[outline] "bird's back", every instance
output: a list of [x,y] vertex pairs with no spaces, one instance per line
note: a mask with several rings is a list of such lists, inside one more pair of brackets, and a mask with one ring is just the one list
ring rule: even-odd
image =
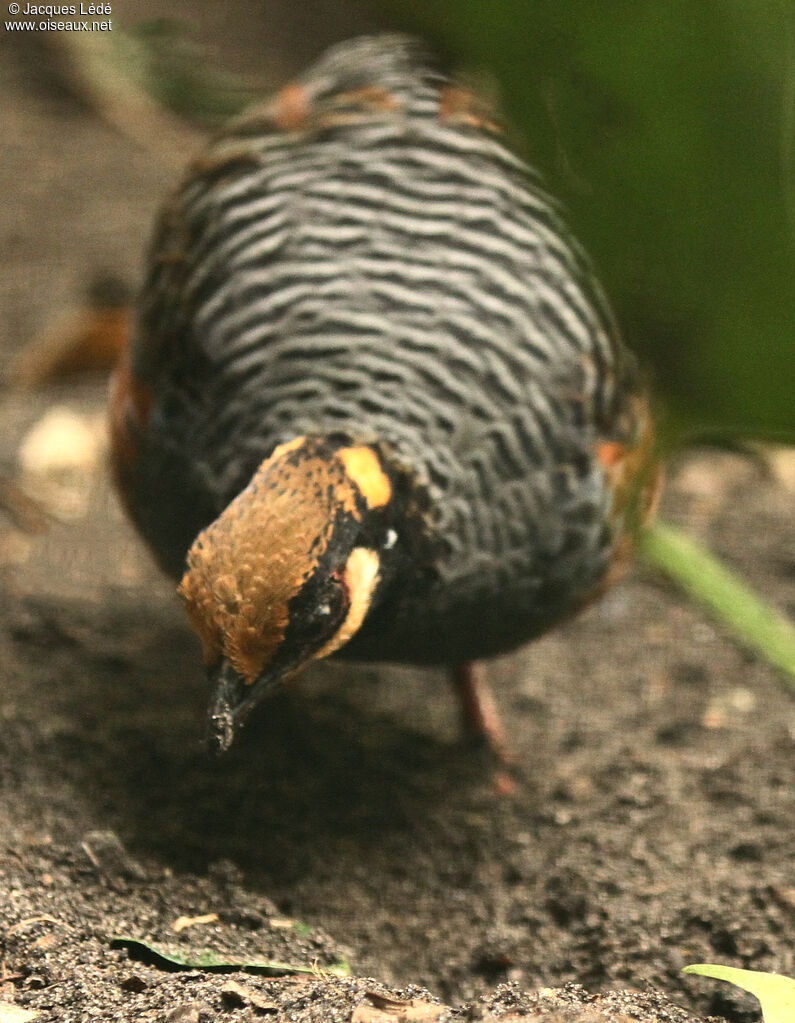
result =
[[273,447],[300,434],[336,434],[379,445],[425,496],[433,562],[374,614],[351,645],[351,654],[446,660],[437,623],[456,622],[447,642],[457,655],[482,656],[536,634],[594,590],[616,550],[631,506],[620,467],[643,442],[646,420],[631,361],[620,344],[592,273],[549,199],[507,145],[489,110],[437,71],[414,40],[391,36],[356,41],[334,49],[303,78],[232,124],[194,164],[157,226],[130,359],[132,376],[147,391],[147,416],[128,490],[133,515],[168,569],[177,573],[196,534],[238,493]]

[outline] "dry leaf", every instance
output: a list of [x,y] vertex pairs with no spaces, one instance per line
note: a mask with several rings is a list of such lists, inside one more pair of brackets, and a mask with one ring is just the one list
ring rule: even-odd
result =
[[403,1001],[369,991],[366,996],[374,1004],[357,1006],[352,1014],[351,1023],[435,1023],[448,1013],[450,1007],[418,1000]]
[[128,882],[145,880],[146,875],[144,869],[132,858],[115,832],[108,830],[97,830],[85,833],[81,846],[91,863],[106,882],[113,888],[118,888]]
[[401,999],[372,990],[365,991],[365,996],[374,1007],[385,1010],[392,1011],[411,1005],[411,1000]]
[[28,927],[41,922],[46,922],[58,925],[69,926],[65,922],[47,914],[43,914],[37,916],[26,918],[19,921],[7,930],[7,934],[13,934]]
[[208,913],[202,915],[193,917],[181,916],[172,924],[172,930],[178,932],[195,925],[199,925],[217,922],[220,919],[216,913]]
[[781,902],[789,908],[795,909],[795,888],[775,888],[774,893],[779,900]]
[[0,1005],[0,1023],[25,1023],[36,1018],[39,1014],[36,1012],[18,1007],[10,1003],[2,1002]]
[[225,1001],[233,1006],[242,1007],[250,1004],[258,1013],[274,1013],[278,1012],[278,1006],[265,998],[256,990],[242,985],[233,980],[229,980],[222,987],[221,994]]
[[106,441],[106,432],[104,416],[78,413],[65,406],[55,406],[33,425],[21,442],[17,458],[25,475],[41,475],[94,471],[103,460]]

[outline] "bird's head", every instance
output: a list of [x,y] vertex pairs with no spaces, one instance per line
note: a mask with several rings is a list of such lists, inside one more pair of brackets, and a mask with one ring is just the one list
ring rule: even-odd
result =
[[210,740],[220,751],[229,747],[240,724],[262,696],[314,660],[329,655],[348,641],[361,626],[383,578],[383,554],[394,545],[395,535],[388,522],[393,486],[379,456],[371,446],[334,443],[323,439],[301,437],[278,447],[258,469],[247,487],[194,542],[187,555],[187,569],[179,587],[192,623],[199,636],[213,689],[210,708]]

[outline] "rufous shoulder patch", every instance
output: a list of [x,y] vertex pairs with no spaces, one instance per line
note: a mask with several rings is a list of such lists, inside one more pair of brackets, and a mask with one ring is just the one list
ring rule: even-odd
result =
[[298,132],[305,126],[309,111],[309,103],[306,89],[298,83],[293,83],[285,86],[277,93],[273,101],[272,113],[274,124],[281,130],[287,132]]
[[613,513],[622,514],[629,508],[637,526],[654,514],[660,493],[662,475],[654,451],[654,438],[651,419],[644,401],[639,399],[635,414],[639,427],[637,439],[630,445],[611,440],[598,442],[594,447],[595,457],[602,467],[613,495]]
[[493,112],[488,104],[467,89],[454,85],[448,85],[442,89],[439,95],[439,103],[438,112],[440,120],[448,122],[463,124],[493,133],[499,133],[501,129],[500,125],[494,118]]
[[597,458],[605,470],[610,470],[616,467],[626,456],[627,452],[625,446],[617,442],[610,441],[597,444],[595,449]]
[[337,94],[334,98],[336,106],[354,106],[364,110],[388,112],[398,109],[399,104],[395,97],[382,87],[371,85]]

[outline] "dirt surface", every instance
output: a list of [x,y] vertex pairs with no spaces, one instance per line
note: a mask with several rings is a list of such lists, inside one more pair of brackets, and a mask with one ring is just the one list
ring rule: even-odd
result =
[[[54,513],[45,535],[28,536],[0,517],[0,1020],[11,1019],[9,1006],[37,1013],[38,1020],[135,1019],[196,1021],[238,1019],[393,1021],[413,1019],[686,1020],[711,1013],[739,1022],[759,1018],[756,1002],[720,984],[680,974],[683,964],[706,961],[795,974],[795,702],[772,670],[742,652],[680,597],[640,570],[575,622],[489,668],[520,766],[515,796],[496,798],[488,764],[460,738],[451,695],[442,673],[325,665],[265,706],[227,758],[212,759],[201,746],[205,697],[198,651],[170,585],[158,576],[111,495],[96,427],[105,397],[101,381],[22,394],[6,386],[0,410],[0,464],[17,473],[20,450],[27,461],[26,487]],[[33,50],[4,40],[0,233],[5,266],[0,285],[1,345],[6,360],[70,304],[98,268],[134,279],[151,217],[171,175],[80,106],[57,93]],[[792,491],[753,463],[736,455],[694,453],[671,465],[663,512],[708,543],[783,610],[795,614]],[[314,973],[285,978],[168,970],[111,944],[120,935],[178,948],[314,968]],[[57,405],[81,416],[73,467],[37,466],[30,431]],[[384,984],[402,991],[403,1005],[375,996]],[[256,47],[250,35],[239,31],[243,65]],[[429,1009],[437,999],[454,1009]]]

